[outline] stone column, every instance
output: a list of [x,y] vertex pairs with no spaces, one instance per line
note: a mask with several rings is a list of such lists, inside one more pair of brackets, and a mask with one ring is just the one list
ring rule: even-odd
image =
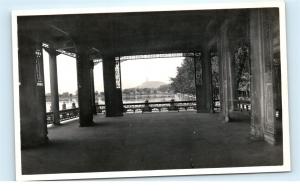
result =
[[41,43],[37,43],[25,36],[24,37],[20,31],[19,36],[18,43],[19,53],[18,51],[19,64],[19,80],[20,84],[19,88],[20,104],[20,118],[21,140],[21,144],[22,148],[27,147],[34,146],[48,142],[47,132],[46,111],[46,104],[44,84],[43,60]]
[[59,95],[58,88],[57,69],[57,55],[60,53],[58,53],[54,50],[50,49],[52,50],[48,50],[49,56],[49,65],[50,77],[51,95],[51,109],[53,113],[53,124],[56,125],[60,125],[60,121],[59,106]]
[[93,113],[95,116],[97,113],[96,109],[95,96],[95,92],[94,77],[94,63],[92,59],[90,62],[91,70],[90,68],[91,83],[91,89],[92,103],[91,101]]
[[212,102],[211,81],[211,76],[210,55],[208,51],[204,51],[201,53],[201,57],[196,55],[194,57],[195,72],[196,96],[197,112],[200,113],[205,113],[212,112]]
[[79,44],[77,50],[77,69],[78,91],[79,113],[79,118],[80,126],[83,127],[88,126],[92,126],[93,124],[93,117],[92,98],[91,91],[92,93],[91,86],[91,69],[89,57],[88,53],[88,49],[86,46],[82,45]]
[[279,19],[278,14],[278,9],[256,9],[251,11],[250,16],[250,43],[251,49],[250,53],[251,61],[251,134],[258,139],[263,139],[272,144],[276,143],[280,137],[276,135],[278,132],[276,128],[281,121],[276,120],[276,114],[275,89],[277,84],[274,83],[276,78],[281,76],[275,76],[273,59],[274,57],[273,46],[273,36],[274,30],[273,22]]
[[223,69],[224,71],[223,65],[221,61],[222,60],[221,58],[222,54],[222,50],[221,46],[222,48],[221,38],[219,37],[217,44],[217,54],[218,58],[219,72],[219,81],[220,89],[219,87],[220,101],[219,99],[220,103],[220,112],[222,115],[224,114],[222,114],[224,109],[223,110],[224,106],[224,97],[223,82],[224,78],[223,77]]
[[[123,116],[123,110],[122,93],[121,86],[120,82],[118,78],[120,78],[120,70],[115,67],[119,67],[120,66],[116,65],[116,61],[114,56],[104,56],[103,59],[103,68],[104,88],[105,100],[106,112],[106,116],[108,117]],[[119,71],[119,75],[117,72],[115,71]]]
[[203,55],[202,61],[204,66],[204,80],[206,87],[206,106],[207,112],[213,112],[213,103],[212,86],[212,76],[211,59],[211,52],[207,50]]
[[234,103],[233,92],[233,73],[231,53],[228,36],[228,22],[224,22],[224,23],[221,28],[220,41],[220,46],[219,44],[220,52],[220,58],[219,62],[220,62],[221,85],[222,101],[221,99],[222,107],[222,113],[226,122],[228,122],[232,119],[230,117],[230,113],[234,110],[233,101]]

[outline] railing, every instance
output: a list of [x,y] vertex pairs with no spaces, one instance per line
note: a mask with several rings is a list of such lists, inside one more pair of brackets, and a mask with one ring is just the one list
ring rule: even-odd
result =
[[[246,111],[250,112],[251,110],[251,104],[250,100],[241,100],[237,101],[237,109],[242,112],[245,111]],[[275,116],[276,120],[280,120],[282,116],[282,110],[280,109],[276,109],[275,112]]]
[[47,125],[50,124],[52,124],[54,120],[53,121],[54,116],[53,118],[53,112],[47,112],[46,115]]
[[[196,110],[196,101],[172,101],[168,102],[153,102],[131,103],[124,103],[123,106],[123,112],[126,113],[135,113],[154,112],[159,112],[178,111],[176,112],[183,111],[192,111]],[[72,109],[68,109],[59,111],[60,117],[60,121],[64,121],[75,118],[79,117],[79,108],[74,108]],[[53,122],[53,112],[47,112],[46,114],[47,120],[47,124],[52,124]],[[105,105],[96,105],[96,109],[97,113],[105,113]],[[217,100],[218,101],[214,101],[214,111],[218,111],[219,109],[219,101]]]
[[238,110],[243,111],[250,111],[251,109],[251,102],[248,100],[238,100],[237,102],[237,106]]
[[138,112],[142,113],[147,112],[157,112],[170,111],[195,110],[196,108],[196,101],[173,101],[169,102],[154,102],[134,103],[127,103],[123,104],[123,112],[126,113],[134,113]]
[[[79,117],[79,108],[71,108],[73,109],[68,109],[59,111],[60,117],[60,121],[64,121],[72,119]],[[53,112],[47,112],[46,115],[47,120],[47,124],[52,124],[54,119],[53,120],[54,116],[53,118]]]
[[221,108],[221,105],[220,100],[216,99],[213,99],[213,109],[212,107],[214,114],[216,112],[220,112]]
[[98,105],[97,103],[96,108],[96,112],[99,113],[105,113],[106,110],[105,105]]

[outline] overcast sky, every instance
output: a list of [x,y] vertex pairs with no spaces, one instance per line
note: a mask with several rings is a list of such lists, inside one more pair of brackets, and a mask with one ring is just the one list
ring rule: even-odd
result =
[[[125,61],[121,63],[122,90],[123,89],[135,87],[141,84],[146,81],[159,81],[167,83],[170,83],[170,77],[175,77],[176,75],[177,67],[181,65],[184,58],[164,58],[160,59],[146,59]],[[63,55],[59,55],[57,58],[58,80],[58,85],[59,93],[67,92],[74,93],[77,89],[76,59],[68,56]],[[94,68],[95,91],[103,91],[103,81],[102,64],[97,64]],[[43,53],[44,61],[45,83],[45,89],[46,93],[50,93],[49,63],[49,58],[48,53],[44,51]]]

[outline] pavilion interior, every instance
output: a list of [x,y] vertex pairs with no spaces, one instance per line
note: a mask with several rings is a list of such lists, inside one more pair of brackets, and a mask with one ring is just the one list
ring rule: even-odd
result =
[[[23,174],[36,174],[115,171],[229,167],[283,165],[282,136],[282,118],[280,68],[279,15],[278,8],[253,9],[199,10],[142,12],[99,13],[55,15],[18,16],[18,46],[21,137]],[[180,53],[193,54],[195,59],[196,111],[176,112],[162,112],[139,114],[123,113],[122,90],[119,79],[121,71],[115,69],[120,65],[120,57],[138,55],[161,54]],[[61,123],[58,102],[56,55],[65,54],[76,58],[79,111],[79,118],[65,123]],[[103,70],[105,102],[105,115],[95,114],[95,102],[93,85],[98,76],[93,76],[93,67],[96,59],[101,59]],[[47,119],[45,105],[45,96],[42,49],[46,49],[49,54],[53,119],[54,128],[47,128]],[[250,74],[250,80],[249,111],[239,111],[241,102],[237,98],[236,91],[237,67],[242,68]],[[217,55],[220,72],[220,112],[213,113],[211,74],[211,55]],[[247,47],[250,62],[247,66],[237,66],[234,55],[239,51],[241,47]]]

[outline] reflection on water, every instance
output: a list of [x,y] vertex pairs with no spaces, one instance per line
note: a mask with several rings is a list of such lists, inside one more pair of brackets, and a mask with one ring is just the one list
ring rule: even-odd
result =
[[[195,96],[183,94],[170,94],[166,95],[144,95],[128,98],[124,98],[123,96],[123,103],[138,103],[145,102],[145,100],[148,100],[150,102],[170,102],[172,98],[173,99],[176,101],[193,101],[196,99]],[[63,106],[64,102],[66,105],[66,109],[71,109],[72,107],[72,103],[75,103],[76,107],[78,107],[78,103],[77,99],[71,99],[73,100],[61,101],[59,103],[59,110],[62,110],[63,108],[62,104]],[[48,101],[46,103],[46,111],[49,112],[50,112],[51,108],[51,103],[52,102]],[[100,105],[104,105],[105,103],[103,99],[98,98],[96,101],[96,103]]]

